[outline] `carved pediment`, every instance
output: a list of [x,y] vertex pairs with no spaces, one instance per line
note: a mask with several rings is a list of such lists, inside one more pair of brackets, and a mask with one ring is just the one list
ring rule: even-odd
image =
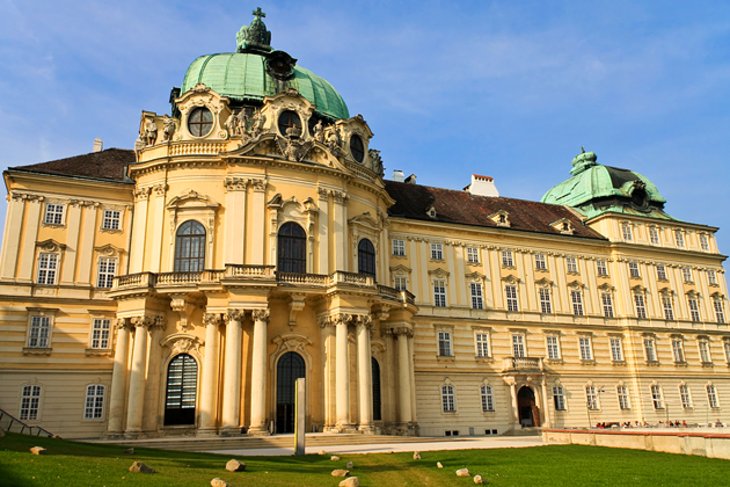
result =
[[411,272],[411,268],[401,264],[394,266],[392,266],[389,268],[392,273],[409,273]]
[[197,208],[217,209],[220,205],[212,201],[208,196],[200,194],[193,189],[189,189],[188,191],[171,199],[167,206],[168,209]]
[[447,270],[440,268],[435,268],[437,269],[430,270],[429,269],[428,274],[434,277],[441,278],[445,278],[449,276],[450,274]]
[[542,287],[550,287],[554,285],[554,282],[546,277],[543,277],[535,281],[535,284]]
[[377,232],[381,230],[382,226],[378,220],[372,216],[370,212],[366,210],[366,212],[351,218],[347,221],[351,225],[356,226],[363,227],[372,232]]
[[40,241],[36,242],[36,246],[40,248],[42,251],[51,252],[55,252],[62,251],[66,249],[66,245],[59,242],[53,239],[46,239],[48,240]]
[[110,244],[106,244],[106,245],[94,248],[100,255],[109,256],[117,256],[126,252],[124,249],[115,246]]
[[182,353],[198,352],[202,343],[198,337],[183,333],[176,333],[166,336],[160,343],[160,345],[171,350],[171,355],[176,355]]
[[510,273],[509,275],[503,276],[501,280],[508,283],[512,284],[516,284],[522,281],[515,275]]

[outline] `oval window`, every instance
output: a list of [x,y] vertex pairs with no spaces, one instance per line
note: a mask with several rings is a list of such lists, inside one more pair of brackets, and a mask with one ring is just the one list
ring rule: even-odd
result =
[[213,124],[213,117],[211,111],[205,107],[195,107],[190,113],[188,117],[188,131],[195,137],[202,137],[207,135],[212,130]]
[[298,114],[292,110],[285,110],[279,115],[278,122],[278,127],[281,135],[292,138],[297,138],[301,135],[302,129],[302,123]]
[[364,145],[362,140],[360,136],[356,134],[352,134],[350,138],[350,151],[354,159],[358,162],[363,162],[364,156]]

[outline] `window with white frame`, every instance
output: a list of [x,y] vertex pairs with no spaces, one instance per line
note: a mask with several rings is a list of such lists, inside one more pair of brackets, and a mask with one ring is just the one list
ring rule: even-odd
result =
[[607,318],[614,318],[614,312],[612,299],[612,295],[610,291],[601,291],[601,300],[603,309],[604,317]]
[[522,333],[512,333],[512,338],[513,358],[522,358],[526,357],[525,338]]
[[688,266],[683,266],[681,270],[682,270],[682,274],[684,282],[687,283],[692,283],[693,281],[693,277],[691,268]]
[[621,225],[622,234],[623,240],[628,241],[632,241],[633,239],[633,233],[631,225],[629,222],[622,222]]
[[30,320],[27,345],[28,348],[39,348],[41,349],[50,348],[51,319],[50,316],[42,315],[31,315]]
[[723,347],[725,355],[726,362],[730,365],[730,339],[724,339],[723,343]]
[[579,338],[579,343],[580,359],[584,361],[593,361],[592,347],[592,343],[591,336],[587,335],[580,335]]
[[650,392],[654,409],[664,409],[663,395],[662,388],[658,385],[655,384],[650,386]]
[[585,388],[586,400],[586,404],[587,408],[591,410],[595,410],[599,409],[599,403],[598,392],[596,386],[592,385],[587,385]]
[[578,269],[577,258],[574,256],[566,256],[566,262],[567,272],[570,273],[576,274],[578,273]]
[[628,264],[630,277],[633,278],[640,278],[640,274],[638,264],[636,261],[629,261]]
[[452,335],[450,331],[441,330],[437,332],[438,348],[438,352],[439,356],[444,357],[449,357],[453,356],[452,341]]
[[103,413],[105,390],[105,386],[101,384],[92,384],[87,386],[86,393],[84,415],[84,419],[91,420],[96,419],[100,419],[103,417]]
[[547,265],[545,255],[542,253],[536,253],[534,256],[535,265],[535,269],[538,270],[547,270]]
[[446,307],[446,299],[445,280],[441,279],[435,279],[433,282],[433,286],[434,306],[439,307]]
[[517,294],[517,287],[511,284],[505,285],[505,290],[507,309],[510,312],[516,312],[519,310]]
[[713,409],[719,408],[719,403],[717,391],[715,385],[709,383],[706,387],[708,402],[709,407]]
[[683,409],[688,409],[692,408],[692,402],[691,393],[688,385],[684,384],[680,384],[679,388],[679,392],[681,404]]
[[573,312],[574,316],[583,316],[584,314],[582,295],[581,291],[577,290],[571,290],[570,293],[571,300]]
[[392,254],[395,256],[406,256],[405,240],[401,239],[393,239],[392,242]]
[[555,410],[558,411],[566,411],[566,404],[564,390],[562,385],[554,385],[552,388],[553,397]]
[[643,336],[643,343],[645,355],[645,360],[650,363],[655,363],[659,360],[657,358],[655,337],[651,336]]
[[710,250],[709,243],[709,239],[707,235],[708,234],[701,233],[700,235],[699,233],[699,238],[700,246],[703,251],[708,251]]
[[544,314],[548,314],[552,313],[552,309],[551,296],[550,289],[546,287],[540,287],[538,290],[540,303],[541,313]]
[[675,242],[677,247],[680,248],[684,248],[685,246],[684,232],[680,229],[676,229],[674,233],[675,235]]
[[636,315],[638,319],[646,319],[647,315],[644,296],[640,291],[635,291],[633,295],[635,307]]
[[105,209],[103,213],[102,224],[102,230],[111,230],[113,231],[121,229],[121,213],[119,210]]
[[483,295],[482,284],[478,282],[470,282],[471,303],[473,309],[484,309]]
[[685,362],[684,344],[684,340],[680,337],[672,337],[672,351],[674,363],[680,364],[684,364]]
[[717,275],[715,270],[711,269],[707,271],[708,281],[709,285],[716,285],[718,284]]
[[95,349],[109,349],[111,344],[110,341],[110,332],[111,326],[110,319],[104,318],[94,318],[92,322],[92,326],[90,348]]
[[662,304],[664,312],[665,319],[669,321],[674,320],[672,297],[668,294],[663,294],[661,300],[662,298]]
[[466,247],[467,262],[471,264],[478,264],[479,262],[479,252],[478,248],[474,247]]
[[443,244],[438,242],[432,242],[430,246],[431,250],[431,259],[434,260],[443,260]]
[[688,298],[688,309],[689,307],[691,321],[695,322],[699,322],[701,319],[700,315],[698,299],[695,295],[689,295]]
[[481,398],[482,412],[495,412],[493,389],[491,385],[487,384],[482,384],[480,390],[481,394]]
[[479,331],[475,333],[475,350],[476,356],[481,358],[485,358],[490,356],[489,340],[489,334],[484,331]]
[[706,337],[698,337],[698,346],[701,364],[711,364],[712,360],[709,339]]
[[598,276],[603,277],[604,277],[608,276],[608,272],[607,263],[605,259],[598,259],[596,262],[597,272]]
[[112,288],[114,277],[116,276],[117,260],[115,257],[100,257],[98,261],[97,288]]
[[713,296],[713,306],[717,324],[725,324],[724,308],[723,303],[723,298],[719,296]]
[[559,360],[561,357],[559,336],[556,334],[547,334],[546,337],[546,342],[547,358],[551,360]]
[[19,417],[20,420],[36,420],[38,417],[39,408],[41,393],[41,386],[37,385],[25,385],[22,387]]
[[658,228],[655,226],[650,226],[649,229],[649,235],[651,244],[652,244],[656,245],[660,243],[660,236]]
[[664,264],[656,264],[657,278],[658,280],[662,281],[666,281],[667,279],[666,268]]
[[58,254],[54,253],[40,253],[38,259],[38,268],[37,283],[43,285],[51,285],[55,284],[58,267]]
[[618,385],[616,389],[619,406],[620,410],[626,410],[631,409],[630,402],[628,387],[624,385]]
[[53,203],[47,203],[46,205],[44,217],[44,224],[49,225],[63,225],[65,205],[61,204]]
[[622,337],[612,336],[609,339],[612,361],[615,363],[619,363],[624,362],[624,357],[622,343]]
[[407,277],[403,275],[394,275],[394,288],[397,290],[402,291],[407,289]]
[[449,384],[445,384],[441,386],[442,406],[442,411],[445,413],[452,413],[456,412],[455,397],[455,393],[453,385]]
[[510,250],[502,250],[501,254],[502,260],[502,267],[506,268],[510,268],[514,267],[514,263],[512,251]]

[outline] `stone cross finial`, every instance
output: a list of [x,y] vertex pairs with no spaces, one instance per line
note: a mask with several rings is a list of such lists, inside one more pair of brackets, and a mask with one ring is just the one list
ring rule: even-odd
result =
[[262,17],[266,17],[266,14],[262,11],[261,7],[257,7],[252,13],[257,19],[261,19]]

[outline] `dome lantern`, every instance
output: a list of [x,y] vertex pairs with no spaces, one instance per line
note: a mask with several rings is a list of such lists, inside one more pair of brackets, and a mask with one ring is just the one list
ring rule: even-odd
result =
[[261,19],[267,15],[259,7],[251,13],[255,17],[248,26],[243,25],[237,34],[237,52],[243,53],[252,52],[266,53],[271,52],[271,32],[267,30],[266,26]]

